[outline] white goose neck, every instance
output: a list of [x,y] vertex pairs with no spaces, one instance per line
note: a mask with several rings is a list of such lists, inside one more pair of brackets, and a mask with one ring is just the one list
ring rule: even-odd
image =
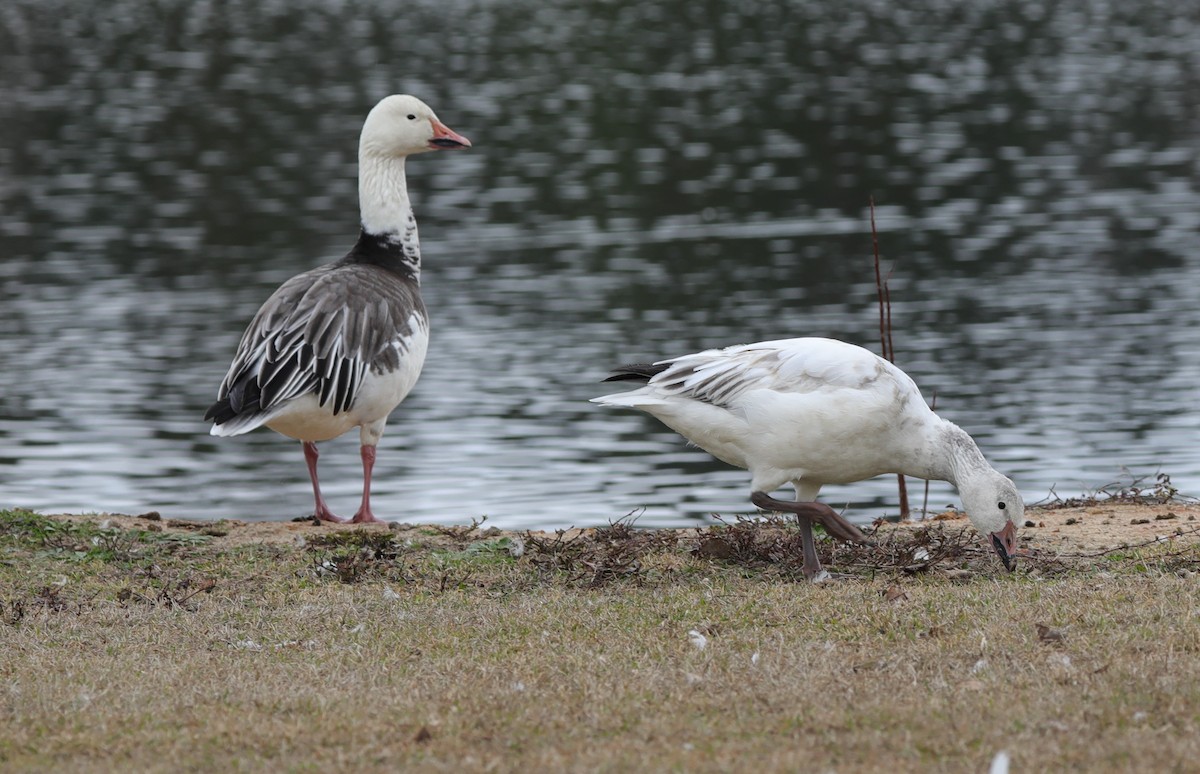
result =
[[952,422],[941,420],[941,424],[936,432],[938,436],[934,445],[936,464],[939,474],[933,477],[950,483],[960,490],[963,481],[981,473],[989,472],[993,470],[970,435]]
[[383,156],[366,151],[359,151],[359,194],[362,229],[365,233],[386,239],[402,247],[405,262],[419,276],[420,262],[420,246],[416,222],[407,190],[405,171],[405,157]]

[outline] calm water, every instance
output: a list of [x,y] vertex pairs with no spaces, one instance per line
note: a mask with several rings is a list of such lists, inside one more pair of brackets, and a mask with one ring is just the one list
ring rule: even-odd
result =
[[[748,475],[713,462],[646,416],[589,405],[610,365],[766,338],[827,334],[878,349],[866,204],[875,195],[885,266],[891,266],[898,361],[1033,499],[1088,490],[1124,476],[1167,472],[1183,491],[1200,495],[1200,8],[1181,2],[924,2],[910,9],[860,0],[618,3],[421,1],[405,2],[122,0],[7,0],[0,16],[0,504],[55,510],[159,511],[172,516],[284,519],[311,511],[300,445],[264,430],[236,439],[211,439],[202,420],[245,324],[272,289],[290,275],[341,255],[357,234],[355,147],[363,116],[379,97],[402,90],[421,96],[476,148],[414,159],[408,171],[421,228],[433,339],[422,382],[393,418],[376,466],[375,511],[388,518],[460,523],[484,514],[501,527],[595,525],[644,507],[640,525],[675,525],[748,510]],[[360,487],[356,433],[325,445],[321,471],[334,510],[353,512]],[[824,498],[867,518],[897,510],[892,478],[827,489]],[[934,484],[931,505],[958,501],[947,485]]]

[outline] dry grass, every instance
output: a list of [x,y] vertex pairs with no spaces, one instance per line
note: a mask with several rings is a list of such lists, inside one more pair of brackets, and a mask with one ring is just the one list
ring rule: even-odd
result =
[[563,535],[517,535],[475,528],[383,531],[275,525],[281,539],[249,541],[238,535],[260,529],[126,519],[58,518],[0,512],[0,769],[25,771],[330,770],[383,771],[584,770],[983,771],[997,750],[1009,750],[1016,770],[1193,771],[1200,752],[1200,545],[1177,505],[1179,537],[1168,542],[1080,557],[1039,538],[1018,573],[1006,575],[951,521],[879,533],[877,552],[821,546],[834,568],[853,576],[818,588],[795,581],[794,535],[783,522],[672,532],[635,531],[626,525]]

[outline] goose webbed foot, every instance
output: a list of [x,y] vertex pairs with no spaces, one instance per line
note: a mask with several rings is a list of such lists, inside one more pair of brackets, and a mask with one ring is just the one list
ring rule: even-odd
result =
[[386,524],[387,522],[376,517],[369,509],[364,511],[360,509],[349,522],[352,523],[358,524],[367,523],[381,523]]
[[318,522],[344,523],[346,520],[332,513],[323,501],[318,503],[314,511],[313,516]]

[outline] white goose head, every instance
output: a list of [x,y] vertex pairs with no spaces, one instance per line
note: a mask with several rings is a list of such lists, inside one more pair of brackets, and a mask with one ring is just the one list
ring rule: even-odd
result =
[[388,96],[379,102],[370,112],[364,124],[360,140],[360,153],[366,155],[397,158],[433,150],[471,147],[470,141],[446,127],[426,104],[413,96],[400,94]]
[[975,473],[959,482],[959,492],[969,519],[978,531],[989,538],[993,548],[1009,570],[1013,569],[1013,558],[1016,552],[1017,525],[1024,522],[1024,505],[1018,490],[1012,480],[991,469]]

